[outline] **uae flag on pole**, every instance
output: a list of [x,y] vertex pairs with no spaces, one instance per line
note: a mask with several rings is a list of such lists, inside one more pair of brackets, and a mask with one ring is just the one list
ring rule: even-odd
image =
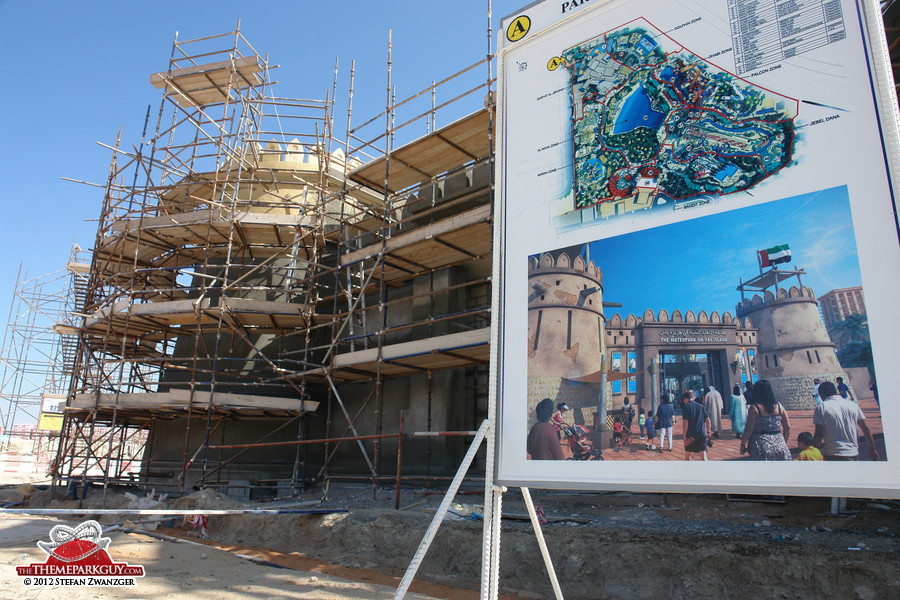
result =
[[781,263],[788,262],[791,260],[791,250],[787,244],[783,244],[763,250],[758,251],[758,256],[761,268],[767,267]]

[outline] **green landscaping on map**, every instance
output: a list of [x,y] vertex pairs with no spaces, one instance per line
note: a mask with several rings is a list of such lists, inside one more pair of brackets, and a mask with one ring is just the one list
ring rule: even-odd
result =
[[706,62],[641,20],[642,25],[631,24],[568,49],[562,55],[571,79],[575,189],[574,209],[630,199],[633,209],[648,208],[667,199],[680,200],[700,195],[727,194],[750,189],[791,162],[797,101],[751,84]]

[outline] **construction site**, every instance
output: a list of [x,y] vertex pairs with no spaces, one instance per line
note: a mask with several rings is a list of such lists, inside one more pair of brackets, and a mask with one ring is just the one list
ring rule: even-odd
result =
[[[160,597],[195,592],[206,583],[191,578],[204,543],[226,551],[210,566],[209,589],[226,581],[224,597],[391,597],[379,587],[312,595],[332,578],[396,587],[441,499],[489,412],[496,59],[493,54],[401,99],[392,88],[391,46],[387,45],[385,110],[359,116],[353,106],[355,66],[349,64],[349,89],[338,90],[338,64],[328,92],[318,99],[279,97],[269,56],[246,40],[239,27],[221,35],[172,42],[169,61],[148,76],[160,102],[145,114],[140,142],[118,139],[113,146],[91,249],[74,246],[65,268],[48,279],[20,277],[3,346],[5,412],[0,414],[0,450],[11,450],[22,416],[39,422],[19,448],[31,460],[19,470],[46,473],[46,485],[0,496],[0,501],[86,511],[126,507],[123,492],[150,499],[140,508],[233,509],[234,515],[210,516],[203,535],[162,517],[144,525],[107,516],[122,556],[147,564],[148,576],[166,572],[170,587],[147,587]],[[860,500],[828,513],[828,498],[762,499],[705,495],[546,491],[534,493],[549,518],[544,531],[569,597],[640,598],[750,595],[809,598],[831,593],[866,599],[900,593],[895,555],[900,524],[897,502]],[[479,448],[455,505],[459,520],[444,525],[422,570],[419,597],[476,598],[480,569],[486,450]],[[536,598],[553,596],[522,500],[512,493],[503,510],[502,597]],[[240,515],[247,506],[297,506],[300,499],[335,514]],[[128,537],[141,528],[158,532],[168,546],[152,561]],[[7,564],[23,563],[10,541],[0,552]],[[290,586],[272,565],[305,573]],[[761,583],[756,575],[774,560],[784,567]],[[636,582],[645,566],[658,576],[638,589]],[[19,593],[16,581],[0,584],[0,595]],[[192,539],[193,546],[178,545],[166,536]]]
[[[91,257],[71,260],[74,322],[66,323],[62,373],[71,374],[57,454],[52,469],[55,484],[81,478],[103,486],[134,484],[181,494],[209,487],[246,500],[287,496],[329,478],[372,483],[412,479],[435,482],[454,472],[473,432],[486,417],[491,235],[491,67],[488,58],[404,101],[392,98],[386,111],[356,126],[351,113],[335,116],[333,96],[315,100],[279,97],[272,88],[268,63],[238,31],[202,39],[174,42],[168,66],[149,79],[162,92],[158,111],[147,112],[143,142],[134,152],[114,147]],[[478,109],[452,122],[439,121],[456,101]],[[334,121],[345,118],[347,135],[336,140]],[[465,89],[454,98],[444,91]]]

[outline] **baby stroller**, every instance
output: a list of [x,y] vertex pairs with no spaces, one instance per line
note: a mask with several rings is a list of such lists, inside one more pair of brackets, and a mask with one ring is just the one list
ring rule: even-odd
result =
[[594,450],[591,444],[585,439],[590,432],[587,428],[578,424],[566,425],[561,428],[572,451],[573,455],[572,460],[603,460],[602,455],[600,450]]

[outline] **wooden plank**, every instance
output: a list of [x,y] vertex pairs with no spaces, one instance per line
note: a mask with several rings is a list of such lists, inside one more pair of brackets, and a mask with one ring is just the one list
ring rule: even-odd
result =
[[[242,224],[255,224],[271,226],[294,227],[305,225],[309,227],[314,227],[316,217],[311,215],[297,214],[296,215],[271,213],[253,212],[246,211],[234,213],[234,220]],[[289,206],[293,210],[298,210],[302,207],[298,206]]]
[[178,300],[136,304],[132,305],[131,314],[137,316],[147,315],[162,316],[162,317],[188,313],[195,316],[200,310],[208,308],[210,304],[210,298],[204,298],[199,301],[195,300]]
[[[227,89],[241,89],[250,87],[250,82],[261,82],[257,74],[263,71],[256,55],[230,61],[222,61],[178,69],[172,71],[151,74],[150,81],[154,87],[163,88],[168,84],[173,88],[181,91],[195,103],[202,104],[224,100]],[[183,106],[191,106],[189,102],[179,94],[170,92],[175,100]],[[232,79],[232,63],[239,76]]]
[[[176,229],[181,232],[184,226],[217,222],[226,224],[230,222],[232,218],[231,213],[217,209],[210,209],[179,213],[172,213],[140,219],[123,219],[115,221],[110,227],[110,232],[114,234],[120,234],[126,231]],[[315,225],[315,216],[300,214],[284,214],[244,211],[233,213],[233,221],[245,224],[255,224],[272,226],[295,227],[304,225],[311,227]],[[294,210],[299,210],[301,206],[288,206]]]
[[[194,404],[200,404],[207,405],[212,397],[213,406],[223,406],[239,408],[249,408],[300,411],[301,402],[299,398],[291,398],[230,393],[216,392],[212,394],[205,391],[194,391],[193,400]],[[171,398],[186,405],[190,398],[191,394],[190,390],[172,389],[168,393]],[[318,402],[308,401],[303,402],[306,411],[313,411],[318,407]]]
[[52,326],[54,331],[55,332],[60,335],[78,335],[78,328],[65,324],[57,323]]
[[[442,349],[451,350],[477,345],[488,344],[490,336],[489,328],[474,330],[385,346],[382,349],[382,358],[387,359],[396,359],[434,352],[438,352]],[[375,362],[378,358],[378,348],[369,349],[335,355],[332,363],[334,367],[340,367]]]
[[[417,183],[423,183],[433,176],[448,171],[470,160],[470,156],[481,157],[487,156],[490,151],[489,145],[488,126],[490,121],[488,109],[482,109],[474,113],[393,151],[390,156],[400,159],[402,165],[392,159],[389,164],[389,191],[395,192]],[[385,157],[381,157],[349,172],[350,179],[377,189],[384,186]]]
[[[123,393],[103,393],[98,396],[93,393],[78,393],[69,407],[76,409],[89,409],[98,405],[103,408],[144,409],[157,408],[186,409],[190,402],[190,390],[173,389],[167,392]],[[211,395],[214,408],[225,408],[265,410],[282,410],[296,412],[301,410],[301,401],[296,398],[275,397],[217,392],[213,394],[203,391],[194,391],[192,406],[206,408],[209,404]],[[302,403],[304,412],[316,411],[319,403],[307,400]]]
[[[117,335],[141,336],[145,340],[160,340],[167,336],[175,336],[195,332],[195,326],[208,326],[217,322],[226,311],[233,321],[243,327],[271,331],[304,328],[312,317],[306,314],[308,306],[280,301],[269,301],[238,298],[220,298],[216,306],[211,306],[209,298],[205,298],[198,304],[197,300],[165,300],[129,305],[126,300],[118,301],[111,315],[108,308],[96,313],[85,322],[85,330],[111,337]],[[178,326],[191,326],[188,330]],[[319,321],[329,317],[319,316]]]
[[[165,230],[144,230],[141,243],[137,250],[137,267],[142,268],[160,268],[188,266],[200,262],[205,258],[220,258],[227,255],[229,247],[229,238],[227,230],[230,226],[230,222],[212,222],[208,235],[195,232],[186,226],[170,226]],[[242,240],[232,240],[231,248],[246,251],[251,258],[267,258],[285,250],[280,238],[293,240],[296,225],[277,225],[281,228],[274,231],[272,225],[261,223],[241,226]],[[131,274],[133,270],[136,244],[134,240],[115,236],[108,236],[102,240],[96,254],[108,262],[101,262],[101,272],[105,274]],[[303,245],[322,244],[324,239],[308,230],[298,240]],[[151,238],[150,232],[158,234]]]
[[190,75],[203,74],[207,74],[219,71],[226,71],[231,69],[233,63],[236,69],[240,71],[244,71],[251,67],[255,66],[257,72],[261,72],[262,68],[259,64],[256,56],[250,56],[231,60],[227,60],[176,69],[169,72],[162,72],[151,75],[151,83],[158,88],[162,88],[166,78],[178,78]]
[[303,315],[307,308],[306,305],[290,303],[281,301],[268,301],[239,298],[228,297],[220,299],[219,307],[227,308],[235,312],[254,312],[273,315],[273,314],[289,316]]
[[485,222],[440,236],[454,246],[466,249],[470,252],[462,252],[453,249],[435,239],[426,240],[392,252],[385,258],[384,282],[394,282],[405,280],[422,273],[428,269],[443,268],[473,259],[472,254],[483,257],[489,255],[491,250],[490,234],[491,236],[490,223]]
[[[475,224],[488,221],[491,217],[491,207],[488,203],[476,208],[392,237],[385,242],[385,249],[389,252],[393,252],[399,249]],[[376,255],[380,252],[381,244],[377,243],[361,249],[348,253],[341,257],[341,266],[346,266]]]
[[120,219],[111,224],[110,231],[114,233],[142,229],[155,229],[180,226],[195,223],[205,223],[221,217],[222,211],[218,209],[208,209],[188,212],[173,213],[139,219]]
[[90,271],[90,264],[86,263],[71,261],[66,261],[66,268],[74,273],[84,274],[88,274]]
[[[96,312],[85,320],[85,328],[92,328],[99,324],[105,323],[110,317],[127,317],[129,312],[134,317],[147,316],[152,316],[160,318],[178,314],[185,314],[196,315],[196,300],[178,300],[137,304],[131,305],[127,298],[116,302],[110,307],[104,308]],[[200,309],[207,308],[210,300],[206,298],[201,302]]]

